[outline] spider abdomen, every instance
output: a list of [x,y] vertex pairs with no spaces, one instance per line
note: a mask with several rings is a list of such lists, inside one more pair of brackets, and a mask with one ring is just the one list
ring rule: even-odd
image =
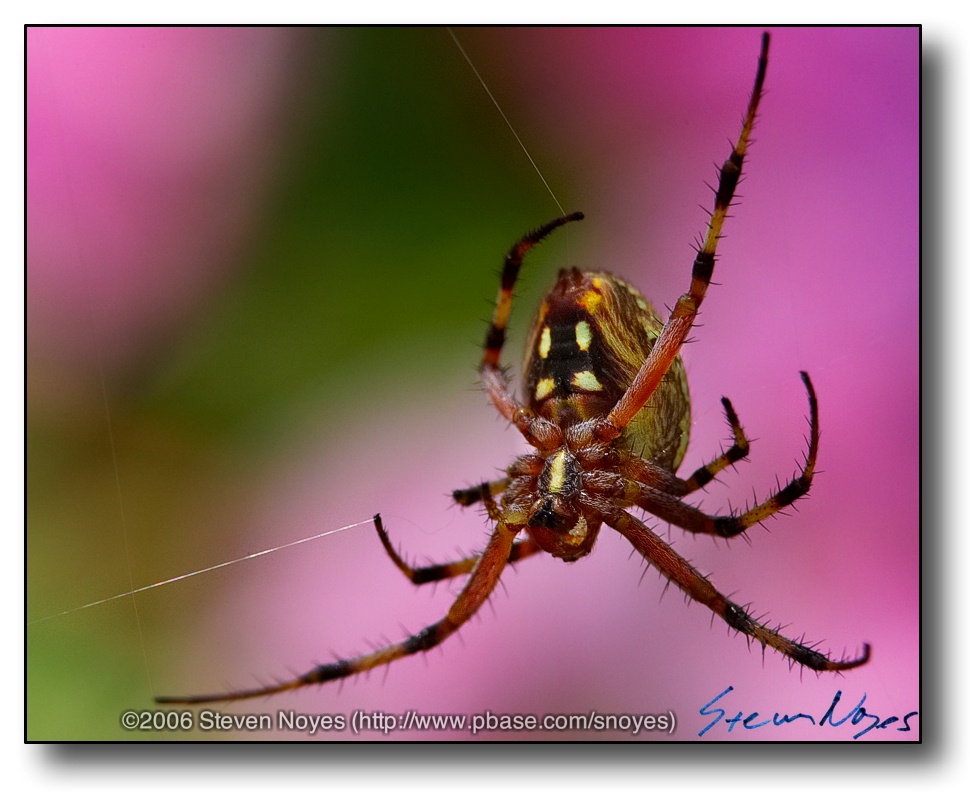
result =
[[[565,427],[607,414],[629,387],[662,330],[663,323],[655,310],[633,286],[606,272],[584,272],[574,268],[561,270],[556,282],[543,299],[531,331],[524,364],[524,380],[528,405],[541,417]],[[671,470],[677,469],[686,451],[690,426],[690,404],[685,370],[678,355],[659,386],[616,441],[619,446],[640,457]]]

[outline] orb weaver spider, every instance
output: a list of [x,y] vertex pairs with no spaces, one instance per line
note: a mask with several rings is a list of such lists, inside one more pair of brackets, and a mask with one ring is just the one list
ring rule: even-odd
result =
[[766,626],[724,595],[628,509],[638,508],[689,532],[732,539],[808,494],[814,474],[819,442],[818,402],[808,373],[800,373],[810,401],[809,449],[798,474],[766,499],[740,513],[712,517],[682,500],[746,457],[750,446],[730,400],[721,400],[733,437],[733,446],[683,480],[675,474],[686,452],[690,425],[690,407],[685,370],[679,354],[711,282],[718,240],[738,183],[762,93],[770,38],[764,33],[754,85],[739,138],[721,169],[706,234],[696,253],[689,290],[679,298],[665,323],[636,289],[610,273],[563,269],[541,304],[531,330],[524,367],[526,403],[518,401],[500,364],[515,284],[526,253],[561,226],[584,219],[580,212],[562,216],[525,235],[506,254],[498,296],[479,369],[482,386],[498,412],[520,432],[533,450],[514,459],[504,478],[452,492],[460,507],[482,503],[495,526],[482,554],[443,564],[413,568],[394,550],[378,514],[373,519],[380,541],[396,567],[415,585],[470,575],[445,617],[406,639],[357,657],[319,665],[306,673],[276,684],[212,695],[156,698],[157,703],[193,704],[248,699],[346,678],[437,646],[464,625],[489,598],[506,566],[543,551],[570,563],[590,553],[604,523],[623,535],[644,559],[693,600],[703,604],[739,633],[816,672],[850,670],[869,661],[870,645],[856,658],[835,660]]

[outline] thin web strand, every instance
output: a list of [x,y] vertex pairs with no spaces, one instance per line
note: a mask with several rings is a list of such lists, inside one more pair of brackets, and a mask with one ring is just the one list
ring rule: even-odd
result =
[[450,26],[448,32],[457,47],[503,119],[551,196],[562,214],[566,214],[565,210],[548,183],[538,166],[487,85]]
[[156,588],[239,563],[322,538],[363,525],[370,524],[372,520],[365,520],[357,523],[351,524],[277,546],[252,553],[245,556],[181,575],[126,592],[34,620],[26,623],[29,626],[77,612],[123,598],[128,597]]

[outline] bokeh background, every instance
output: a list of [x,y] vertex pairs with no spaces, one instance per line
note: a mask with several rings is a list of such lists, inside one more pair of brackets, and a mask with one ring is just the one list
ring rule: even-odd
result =
[[[369,525],[104,604],[57,616],[87,603],[382,514],[394,540],[411,559],[448,558],[483,546],[488,527],[482,515],[450,507],[445,492],[496,474],[523,446],[477,390],[474,372],[503,253],[521,234],[560,212],[445,29],[42,29],[28,30],[27,733],[31,739],[138,739],[118,725],[122,711],[149,709],[153,694],[200,693],[271,679],[421,628],[445,612],[457,588],[415,589],[392,567]],[[767,87],[740,201],[727,228],[713,288],[685,356],[694,400],[694,429],[684,471],[709,459],[728,438],[718,399],[730,395],[753,442],[751,459],[697,500],[711,512],[742,504],[791,474],[805,447],[807,405],[797,371],[810,371],[821,399],[822,440],[817,485],[799,509],[729,545],[670,531],[671,540],[722,590],[839,655],[873,644],[872,663],[841,678],[794,671],[773,652],[765,657],[675,592],[639,563],[621,538],[605,529],[594,554],[572,566],[541,556],[510,570],[481,617],[427,658],[409,658],[367,678],[224,708],[226,712],[391,713],[676,713],[678,739],[691,740],[711,721],[697,710],[730,685],[734,711],[823,714],[839,689],[844,715],[859,701],[883,718],[919,710],[919,35],[917,29],[782,29],[774,31]],[[527,262],[507,360],[517,364],[531,310],[562,265],[613,269],[662,306],[684,291],[716,168],[736,134],[753,79],[760,31],[751,29],[477,29],[455,31],[567,211],[582,209],[588,220],[554,235]],[[703,739],[851,739],[857,728],[814,728],[804,722],[743,732],[715,726]],[[535,732],[482,737],[628,739],[626,733]],[[919,717],[910,732],[872,731],[863,740],[917,738]],[[469,738],[464,733],[408,733],[407,739]]]

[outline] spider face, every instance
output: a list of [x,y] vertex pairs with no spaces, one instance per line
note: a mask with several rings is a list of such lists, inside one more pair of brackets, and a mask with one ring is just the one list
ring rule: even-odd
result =
[[721,169],[707,231],[694,261],[689,286],[664,322],[636,289],[610,273],[563,270],[542,303],[532,328],[524,365],[524,401],[517,400],[500,363],[516,280],[527,251],[558,228],[584,218],[579,212],[553,220],[523,237],[506,255],[498,297],[479,370],[483,387],[492,403],[535,450],[514,460],[503,478],[452,494],[461,507],[482,502],[495,526],[483,553],[451,563],[413,568],[393,549],[378,514],[374,519],[378,535],[394,564],[416,585],[466,575],[468,581],[443,618],[410,637],[358,657],[327,663],[280,684],[210,696],[159,698],[161,703],[197,703],[249,698],[349,677],[439,645],[476,613],[493,591],[505,566],[542,551],[571,563],[590,552],[604,523],[625,537],[645,560],[693,600],[705,606],[739,633],[814,671],[844,671],[868,662],[868,644],[857,658],[836,660],[763,624],[717,590],[710,581],[629,510],[635,507],[687,532],[729,538],[774,515],[808,492],[813,478],[819,442],[818,402],[808,374],[802,373],[809,401],[810,433],[805,462],[792,478],[766,499],[741,513],[709,516],[684,499],[748,454],[748,443],[731,402],[722,399],[734,445],[685,479],[675,475],[687,449],[691,406],[680,352],[711,282],[717,246],[740,175],[761,96],[767,67],[768,35],[764,35],[755,83],[739,139]]

